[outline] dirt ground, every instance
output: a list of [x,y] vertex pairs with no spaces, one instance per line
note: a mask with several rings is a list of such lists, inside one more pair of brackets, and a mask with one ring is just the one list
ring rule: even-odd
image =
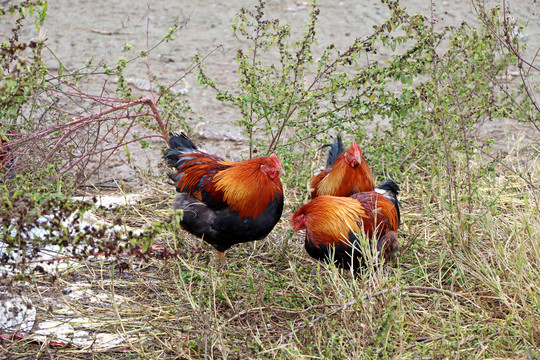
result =
[[[176,18],[185,22],[185,27],[175,34],[175,40],[161,45],[151,53],[149,61],[150,72],[161,83],[170,84],[185,74],[195,54],[209,55],[204,62],[208,73],[225,86],[233,89],[238,78],[235,58],[238,48],[247,48],[247,44],[236,38],[230,28],[240,7],[254,8],[256,0],[210,1],[142,1],[120,0],[101,2],[86,0],[50,1],[44,32],[50,52],[45,51],[46,62],[51,70],[58,69],[58,64],[51,52],[55,54],[69,70],[81,69],[90,58],[94,65],[101,63],[114,64],[119,57],[132,58],[140,51],[151,47],[163,37]],[[193,110],[189,123],[202,138],[208,138],[204,148],[232,157],[246,149],[240,129],[232,123],[240,116],[235,110],[216,101],[213,91],[199,86],[194,75],[190,74],[175,87],[183,91]],[[354,38],[368,35],[373,25],[383,22],[388,17],[388,9],[377,0],[361,1],[350,0],[344,1],[320,0],[320,19],[318,31],[319,50],[332,42],[339,48],[345,48]],[[429,17],[432,9],[439,26],[476,21],[470,0],[434,1],[433,8],[424,0],[401,1],[412,12],[421,12]],[[526,25],[524,39],[528,45],[527,57],[532,58],[540,43],[540,2],[511,0],[507,2],[518,22]],[[291,25],[294,39],[299,37],[308,18],[309,7],[307,2],[284,0],[267,2],[266,12]],[[125,74],[129,82],[136,87],[136,96],[152,96],[148,88],[149,71],[144,60],[138,60],[129,64]],[[519,137],[524,128],[511,122],[488,123],[481,133],[486,136],[505,139],[511,136]],[[120,159],[109,162],[111,174],[128,179],[133,170]],[[139,153],[136,149],[134,155],[141,157],[141,165],[154,170],[159,160],[159,153]],[[92,92],[98,94],[102,91],[105,79],[94,75],[83,84]],[[125,43],[133,44],[134,52],[122,51]],[[529,137],[538,135],[532,132]]]
[[[43,34],[49,51],[43,53],[48,67],[53,72],[59,68],[56,56],[70,72],[83,67],[90,58],[95,66],[100,63],[114,64],[120,57],[132,58],[141,50],[150,48],[160,41],[176,18],[185,21],[185,27],[175,34],[175,40],[161,45],[150,53],[148,65],[141,59],[130,63],[125,72],[126,78],[135,88],[135,96],[151,97],[152,93],[147,88],[150,74],[163,84],[170,84],[185,75],[195,54],[208,55],[204,63],[210,75],[227,88],[234,89],[238,76],[235,58],[238,48],[247,49],[248,44],[236,38],[230,27],[240,7],[253,7],[257,0],[236,0],[220,2],[203,0],[150,1],[116,0],[104,1],[72,0],[68,1],[50,1]],[[247,145],[239,128],[233,124],[240,116],[232,107],[225,106],[216,101],[214,91],[199,86],[194,74],[189,74],[176,87],[189,102],[193,110],[188,120],[206,150],[236,160],[247,153]],[[319,0],[321,11],[318,31],[319,51],[332,42],[339,48],[344,48],[356,38],[369,34],[373,25],[383,22],[388,17],[388,9],[377,0],[349,0],[343,1]],[[36,307],[55,309],[55,319],[61,318],[65,325],[72,327],[62,316],[67,298],[69,305],[82,303],[91,305],[79,309],[94,309],[100,319],[97,326],[110,328],[109,315],[103,309],[109,305],[100,292],[85,291],[83,295],[75,285],[87,288],[88,278],[85,273],[71,286],[58,285],[42,293],[43,303],[36,302]],[[507,0],[517,21],[525,25],[524,39],[529,47],[525,57],[531,60],[540,46],[540,0]],[[481,130],[480,135],[497,139],[499,148],[510,147],[521,139],[538,144],[538,131],[512,121],[488,122]],[[292,26],[293,38],[298,38],[308,18],[309,8],[306,2],[283,0],[268,0],[266,12]],[[476,21],[470,0],[436,1],[434,9],[439,26]],[[132,185],[145,185],[121,155],[109,160],[96,182],[121,179]],[[139,167],[156,176],[164,171],[160,149],[166,145],[156,140],[150,149],[131,148],[131,152]],[[92,76],[83,81],[84,90],[96,94],[107,93],[114,98],[114,83],[104,87],[105,76]],[[126,292],[140,292],[142,287],[138,272],[128,272],[119,275]],[[428,0],[408,0],[401,2],[413,12],[421,12],[428,16],[432,10]],[[159,203],[153,209],[169,208],[172,197],[163,196],[156,190],[157,195],[148,202]],[[98,278],[108,279],[108,269],[99,264],[89,270]],[[126,298],[116,294],[112,297],[116,304],[122,304]],[[136,188],[134,197],[149,195],[144,189]],[[9,25],[4,23],[0,25],[0,34],[8,33]],[[416,209],[415,223],[425,222],[420,218],[421,210]],[[135,48],[133,52],[122,51],[127,42]],[[115,304],[112,319],[120,316]],[[95,322],[90,322],[91,331],[97,332]],[[35,29],[29,26],[26,35],[31,36]],[[152,279],[149,286],[160,297],[160,293],[155,291]],[[145,330],[148,319],[141,317]],[[417,228],[410,225],[411,237]],[[194,257],[199,255],[199,248],[194,248]],[[146,308],[149,313],[158,311],[151,307]],[[165,275],[163,284],[172,282]],[[390,54],[382,52],[378,54],[383,58]],[[226,321],[241,317],[235,314]],[[110,341],[116,341],[119,337],[114,335]],[[494,331],[492,337],[503,333]],[[55,337],[59,335],[58,330],[54,330]],[[66,319],[72,314],[66,312]],[[89,346],[85,343],[79,347]]]

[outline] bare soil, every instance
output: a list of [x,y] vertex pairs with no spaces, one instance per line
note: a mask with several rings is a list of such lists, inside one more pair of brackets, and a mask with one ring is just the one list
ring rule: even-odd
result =
[[[151,52],[147,62],[143,58],[131,62],[125,72],[126,78],[135,87],[136,96],[153,97],[149,85],[150,76],[164,84],[170,84],[185,75],[195,54],[208,56],[204,62],[208,73],[227,88],[234,90],[238,77],[235,59],[238,48],[248,49],[248,44],[235,37],[231,26],[240,7],[254,8],[255,1],[240,0],[224,1],[142,1],[120,0],[101,2],[86,0],[75,0],[66,2],[50,1],[43,35],[47,40],[49,52],[44,53],[49,68],[54,71],[59,65],[52,53],[71,71],[84,67],[89,59],[95,65],[101,63],[113,64],[121,57],[132,59],[141,50],[149,49],[161,40],[176,18],[186,25],[175,35],[175,40],[161,45]],[[188,120],[209,152],[216,152],[236,160],[247,148],[240,129],[233,122],[241,117],[237,111],[216,101],[214,91],[200,87],[194,74],[190,73],[175,88],[183,91],[193,110]],[[344,50],[355,38],[369,34],[373,25],[382,23],[389,14],[388,8],[377,0],[363,1],[346,1],[320,0],[320,18],[318,32],[318,52],[331,43]],[[437,19],[437,26],[458,25],[464,21],[474,24],[477,20],[470,0],[440,1],[408,0],[401,3],[412,12],[419,12]],[[540,44],[540,2],[527,0],[508,2],[513,18],[525,25],[524,38],[528,45],[527,58],[532,59]],[[310,9],[307,1],[267,1],[266,14],[279,18],[281,23],[291,24],[293,40],[299,38],[307,21]],[[489,122],[481,130],[480,135],[513,142],[524,136],[526,140],[534,140],[538,132],[524,133],[528,129],[513,121]],[[100,179],[116,178],[129,179],[135,171],[119,156],[108,163],[108,174]],[[132,148],[132,155],[139,159],[139,168],[155,169],[160,159],[160,152]],[[106,76],[90,76],[83,83],[87,90],[95,94],[108,93],[115,97],[113,84],[105,85]],[[127,42],[133,46],[133,51],[122,50]],[[389,55],[383,52],[378,55],[383,59]],[[156,140],[155,147],[165,146]]]

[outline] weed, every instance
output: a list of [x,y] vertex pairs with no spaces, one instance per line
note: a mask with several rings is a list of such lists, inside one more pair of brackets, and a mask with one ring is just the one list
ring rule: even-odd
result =
[[[267,15],[264,1],[239,13],[233,30],[252,45],[238,53],[239,89],[225,89],[206,75],[203,56],[195,57],[200,83],[216,89],[219,100],[237,107],[242,115],[238,123],[247,135],[251,156],[277,151],[287,173],[287,212],[306,199],[305,181],[323,161],[315,150],[336,132],[344,132],[360,140],[375,173],[400,179],[403,221],[399,233],[402,251],[393,263],[371,267],[356,277],[331,265],[313,261],[304,253],[302,237],[291,237],[287,224],[279,223],[266,240],[233,247],[228,253],[229,267],[218,269],[206,244],[181,232],[163,200],[171,192],[161,179],[147,179],[154,193],[138,206],[98,212],[104,218],[122,217],[131,226],[149,226],[150,236],[125,244],[121,238],[106,243],[97,229],[77,238],[62,225],[68,214],[89,211],[90,204],[73,204],[63,195],[72,191],[73,164],[86,157],[75,157],[69,165],[53,159],[42,145],[32,152],[37,162],[47,158],[44,179],[62,172],[57,182],[40,181],[40,175],[1,188],[2,238],[31,257],[36,244],[22,237],[39,216],[50,215],[56,219],[49,228],[63,235],[48,240],[66,246],[75,241],[85,242],[114,257],[76,257],[82,266],[49,276],[36,272],[26,284],[12,282],[39,304],[39,316],[63,319],[66,308],[73,317],[89,318],[103,333],[122,336],[122,346],[97,355],[93,349],[55,348],[56,355],[74,358],[237,358],[327,358],[348,359],[395,358],[537,358],[540,345],[540,230],[538,145],[534,144],[523,153],[512,143],[507,153],[496,153],[473,132],[480,123],[499,117],[517,117],[535,129],[539,120],[533,86],[526,80],[536,67],[523,57],[518,37],[508,23],[507,8],[477,8],[481,23],[436,29],[432,18],[409,14],[395,1],[384,1],[391,17],[343,51],[330,44],[317,57],[315,48],[319,7],[312,3],[304,34],[299,40],[291,40],[290,27]],[[132,140],[146,146],[148,137],[134,135],[130,127],[136,123],[161,134],[174,121],[184,122],[188,105],[167,91],[160,99],[133,100],[121,74],[129,59],[105,69],[118,79],[118,100],[85,95],[80,98],[107,104],[107,113],[89,114],[69,122],[65,113],[55,113],[54,119],[70,126],[92,127],[109,121],[128,132],[117,132],[109,144],[118,150]],[[52,345],[3,338],[0,345],[7,358],[44,354]],[[62,127],[34,133],[68,147],[78,136]],[[106,295],[96,302],[71,300],[64,294],[67,286],[76,286]],[[140,252],[133,259],[118,246],[149,246],[150,240],[166,249],[159,256]],[[522,88],[506,88],[498,79],[514,65],[524,79]],[[38,90],[43,84],[42,73],[20,72],[21,80]],[[381,48],[393,54],[389,59],[376,57]],[[145,49],[139,56],[149,56],[152,49]],[[16,105],[6,113],[18,114]],[[85,76],[80,72],[61,76]],[[24,104],[29,94],[20,93]],[[91,141],[85,151],[94,149]]]

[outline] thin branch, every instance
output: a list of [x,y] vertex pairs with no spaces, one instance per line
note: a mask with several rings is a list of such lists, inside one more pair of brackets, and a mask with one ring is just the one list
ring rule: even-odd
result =
[[403,291],[423,291],[440,293],[452,298],[457,301],[462,305],[464,306],[468,303],[472,304],[478,307],[473,301],[460,294],[448,290],[436,288],[423,286],[407,286],[403,288]]
[[[156,104],[150,98],[141,98],[141,99],[130,101],[121,105],[112,107],[106,110],[96,113],[56,126],[44,129],[44,130],[29,134],[23,134],[26,135],[23,140],[13,140],[11,144],[16,145],[32,139],[37,139],[51,134],[59,130],[71,127],[83,123],[90,122],[105,115],[118,111],[127,109],[140,104],[145,104],[151,108],[153,117],[154,117],[158,124],[163,137],[168,145],[169,135],[160,115]],[[12,134],[21,136],[22,134]]]

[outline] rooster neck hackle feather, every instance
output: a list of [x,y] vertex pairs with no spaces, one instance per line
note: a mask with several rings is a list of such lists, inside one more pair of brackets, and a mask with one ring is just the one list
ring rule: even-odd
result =
[[261,165],[265,165],[273,160],[266,158],[256,158],[237,163],[228,163],[229,167],[215,174],[213,181],[215,190],[223,193],[223,201],[228,204],[232,211],[238,212],[240,218],[251,216],[255,219],[264,212],[269,204],[277,195],[281,196],[283,192],[281,183],[278,177],[272,179],[260,170]]
[[[361,218],[367,217],[365,210],[357,200],[351,198],[327,196],[320,196],[302,207],[300,212],[306,214],[306,231],[311,234],[317,234],[313,239],[315,243],[350,246],[348,236],[350,231],[357,233],[361,231]],[[339,239],[339,243],[336,243],[336,239]]]
[[336,161],[327,176],[322,179],[318,184],[316,194],[321,195],[348,196],[352,193],[366,191],[371,191],[376,187],[370,170],[365,160],[364,159],[358,167],[353,168],[344,161],[344,154],[341,154]]

